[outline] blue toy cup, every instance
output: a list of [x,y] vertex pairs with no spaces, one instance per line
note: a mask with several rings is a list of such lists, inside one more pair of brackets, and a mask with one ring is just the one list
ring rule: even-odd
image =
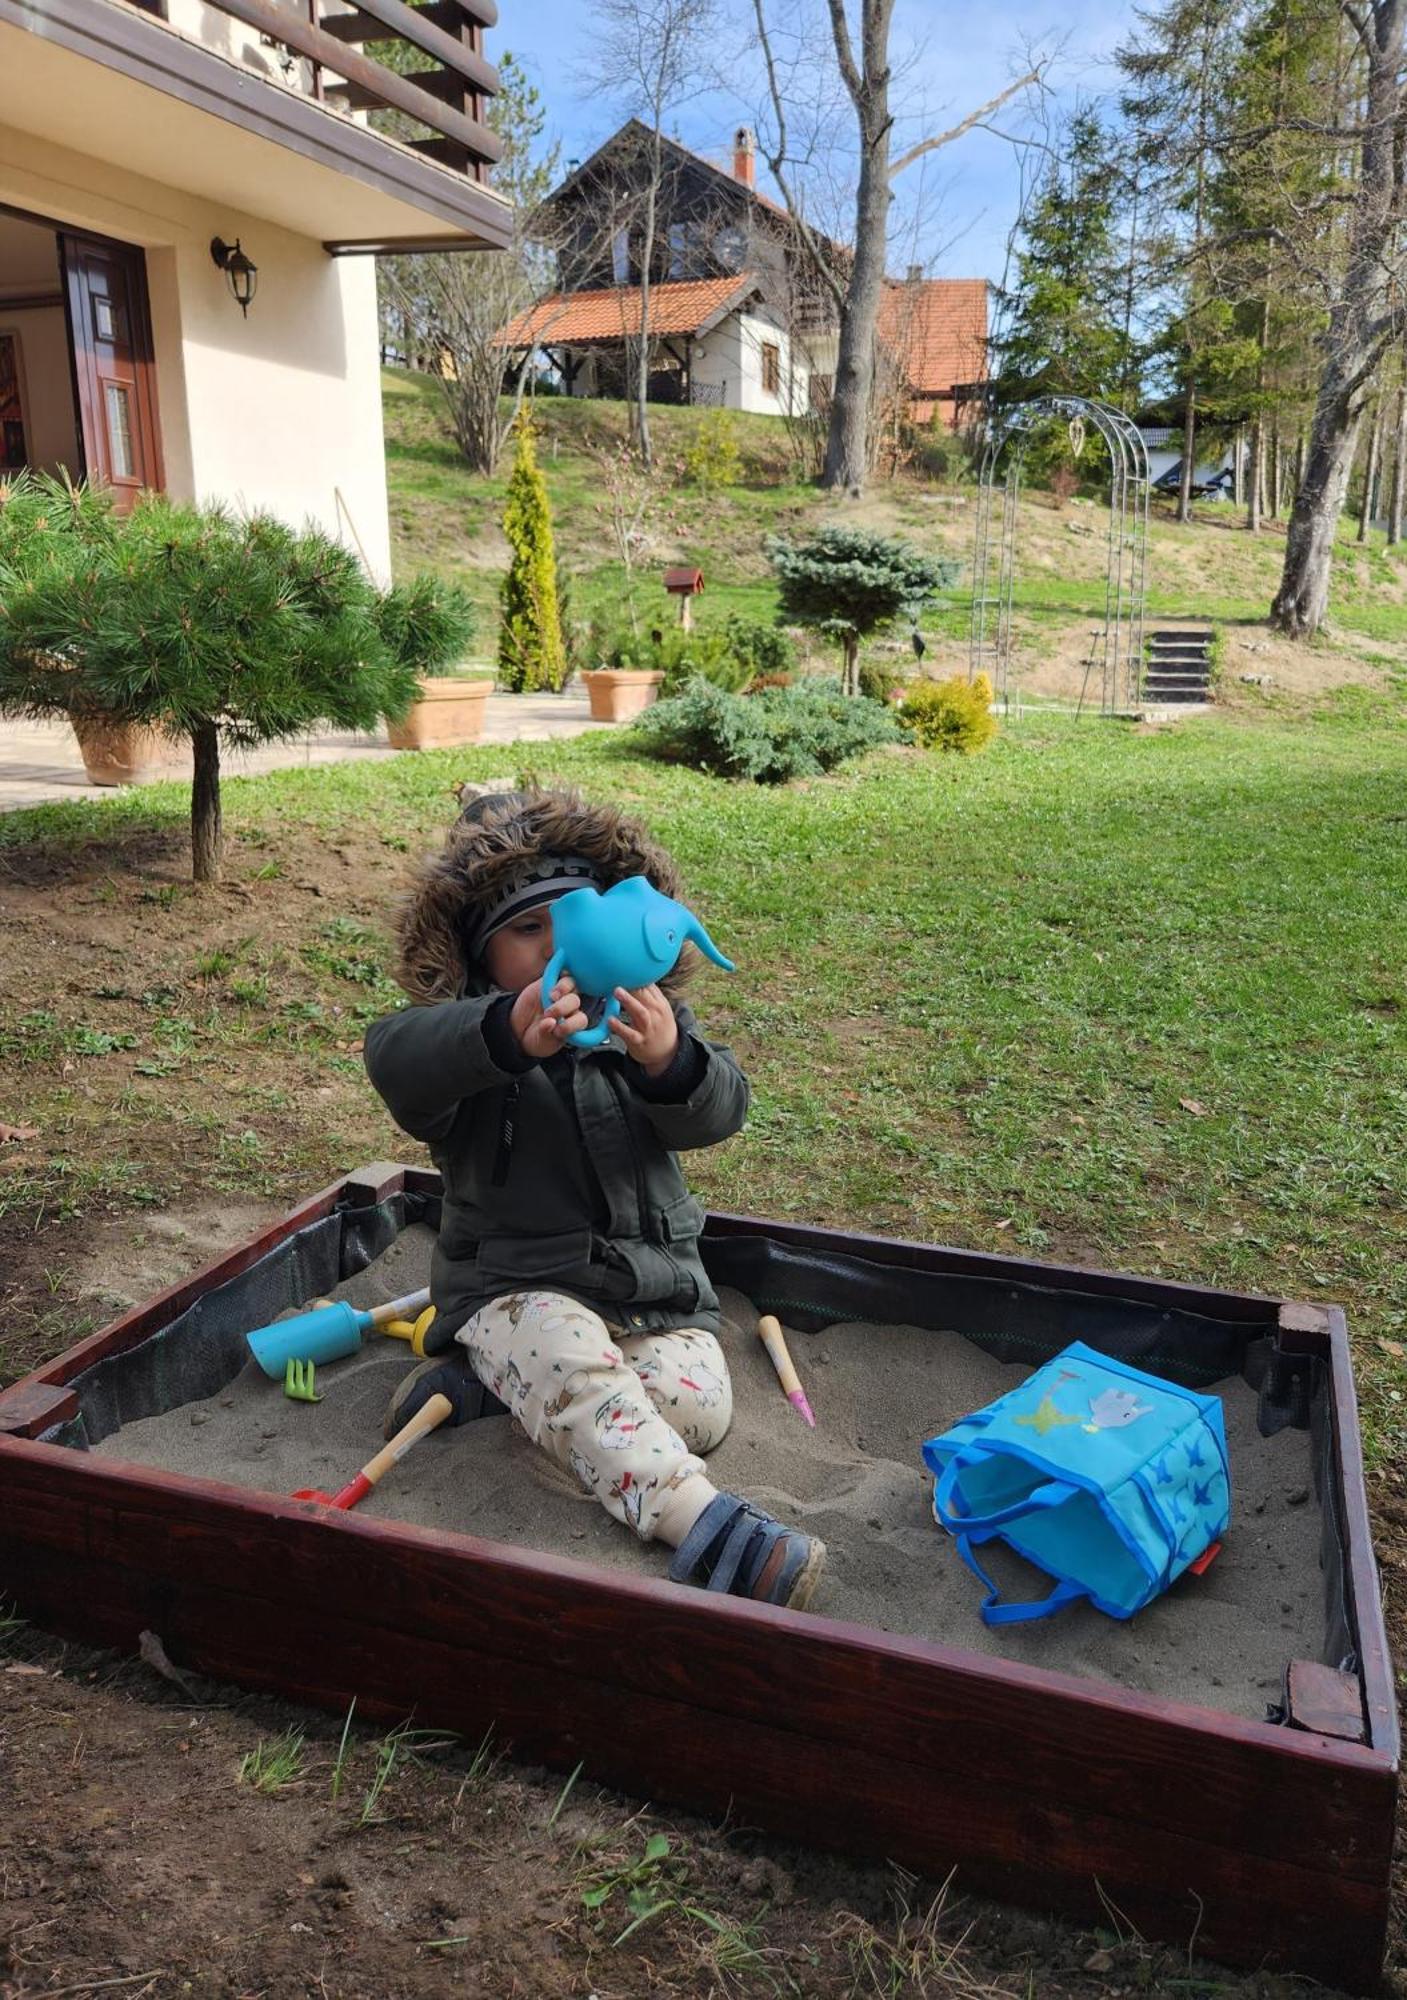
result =
[[262,1327],[247,1336],[247,1345],[262,1371],[271,1379],[282,1382],[289,1359],[321,1365],[357,1353],[361,1344],[362,1328],[370,1316],[342,1301]]

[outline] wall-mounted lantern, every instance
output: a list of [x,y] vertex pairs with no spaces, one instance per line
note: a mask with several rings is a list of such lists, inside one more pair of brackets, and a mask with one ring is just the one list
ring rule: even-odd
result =
[[704,577],[702,571],[692,566],[681,566],[667,569],[664,575],[664,587],[668,593],[678,597],[680,605],[680,625],[687,630],[692,628],[691,604],[693,597],[701,592],[704,586]]
[[232,247],[216,236],[210,246],[212,260],[225,274],[232,294],[245,316],[257,290],[257,267],[242,250],[239,238]]

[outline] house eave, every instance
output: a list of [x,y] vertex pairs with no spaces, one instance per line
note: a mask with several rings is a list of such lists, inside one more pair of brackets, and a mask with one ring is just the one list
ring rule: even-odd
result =
[[[124,119],[143,133],[145,152],[122,161],[148,178],[208,196],[320,240],[333,254],[370,254],[384,250],[502,248],[511,239],[511,209],[491,190],[312,98],[273,82],[120,0],[0,0],[0,123],[88,154]],[[72,130],[61,124],[65,94],[54,86],[63,63],[76,63]],[[191,144],[209,120],[218,122],[224,143]],[[45,88],[30,88],[42,71]]]

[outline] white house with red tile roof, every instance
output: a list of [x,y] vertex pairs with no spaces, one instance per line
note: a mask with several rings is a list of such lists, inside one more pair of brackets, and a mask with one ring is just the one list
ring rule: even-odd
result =
[[[767,414],[798,414],[827,404],[835,368],[836,312],[785,210],[756,188],[756,146],[745,126],[735,134],[730,169],[663,137],[648,291],[652,401],[700,403]],[[651,133],[632,119],[571,172],[547,202],[559,240],[557,291],[501,332],[502,344],[520,354],[530,345],[541,349],[573,396],[628,394],[629,348],[640,339],[645,251],[640,189],[652,155]],[[961,387],[978,383],[986,371],[987,287],[984,280],[934,280],[890,284],[884,297],[879,332],[913,397],[916,419],[927,422],[936,411],[957,422]],[[844,246],[821,239],[839,274],[847,261]]]

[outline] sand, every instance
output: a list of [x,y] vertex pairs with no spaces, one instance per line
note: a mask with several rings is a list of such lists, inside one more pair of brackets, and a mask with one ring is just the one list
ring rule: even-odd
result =
[[[789,1344],[819,1421],[812,1433],[784,1398],[754,1331],[758,1313],[740,1293],[724,1292],[722,1341],[734,1380],[735,1423],[710,1460],[711,1477],[825,1539],[830,1559],[812,1614],[1006,1657],[1258,1720],[1278,1697],[1290,1658],[1320,1658],[1323,1635],[1320,1523],[1305,1431],[1258,1436],[1255,1394],[1237,1378],[1220,1383],[1232,1463],[1233,1520],[1221,1554],[1202,1578],[1187,1576],[1131,1621],[1116,1621],[1084,1605],[1032,1626],[989,1630],[978,1617],[980,1588],[934,1521],[920,1443],[1019,1382],[1029,1370],[995,1361],[961,1336],[908,1327],[837,1323],[812,1336],[788,1329]],[[124,1427],[96,1448],[114,1457],[284,1495],[306,1485],[336,1491],[379,1446],[382,1415],[392,1387],[412,1361],[404,1343],[373,1334],[357,1356],[317,1371],[322,1403],[293,1403],[251,1363],[218,1395]],[[669,1551],[640,1544],[500,1416],[436,1434],[415,1447],[360,1508],[365,1515],[485,1537],[603,1567],[662,1577]],[[365,1307],[427,1283],[433,1233],[419,1224],[405,1231],[382,1258],[335,1293]],[[995,1550],[992,1565],[1013,1595],[1043,1595],[1045,1579],[1011,1553]]]

